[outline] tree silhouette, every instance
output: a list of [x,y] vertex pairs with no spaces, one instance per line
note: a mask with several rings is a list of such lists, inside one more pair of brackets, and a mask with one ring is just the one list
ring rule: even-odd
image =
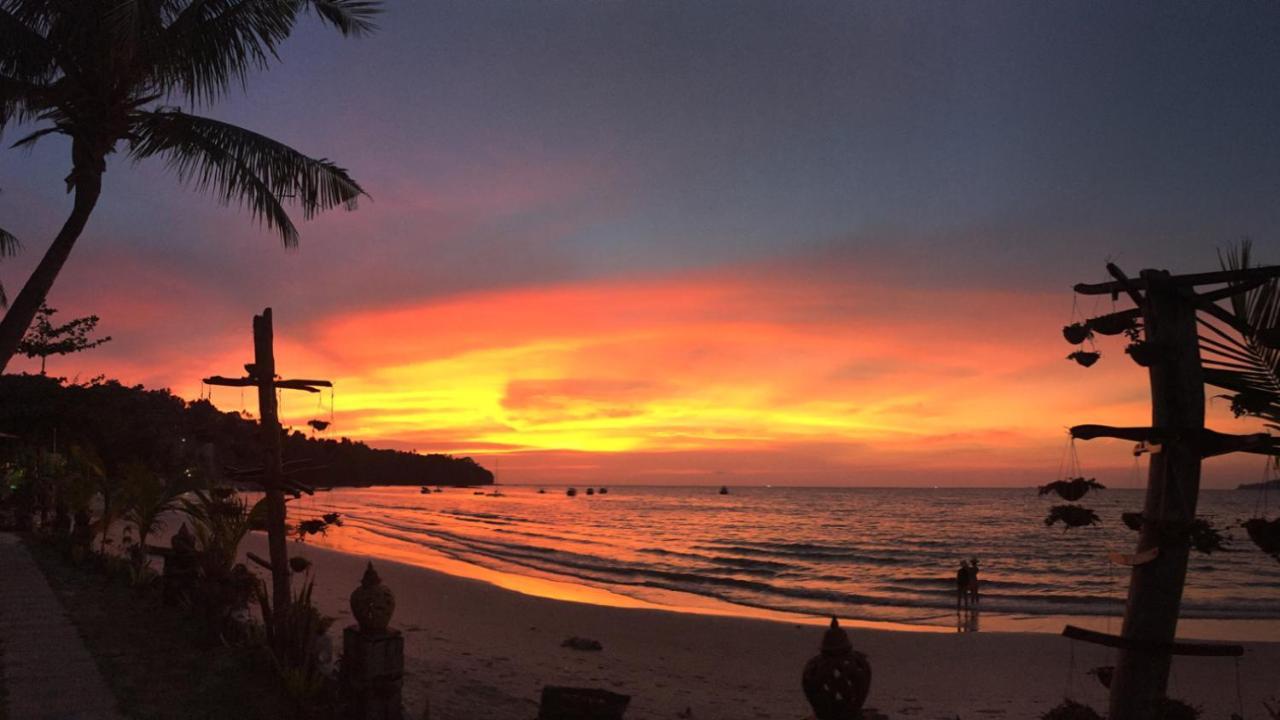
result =
[[[284,206],[288,201],[301,207],[304,218],[341,205],[352,210],[363,190],[344,170],[328,160],[310,158],[280,143],[234,125],[188,113],[159,101],[185,100],[190,105],[212,104],[235,86],[243,86],[250,71],[267,68],[303,14],[311,12],[344,35],[360,35],[373,29],[372,18],[382,9],[379,0],[95,0],[91,2],[51,2],[47,0],[0,0],[0,133],[11,123],[47,122],[13,144],[25,148],[48,134],[63,134],[71,139],[71,170],[66,179],[67,192],[75,192],[72,212],[0,323],[0,373],[7,365],[88,221],[100,195],[107,157],[122,144],[133,161],[161,157],[183,182],[215,194],[222,203],[247,206],[254,219],[277,231],[286,247],[297,245],[298,233]],[[13,236],[0,232],[0,248]]]
[[52,316],[59,311],[42,303],[32,326],[17,346],[17,352],[31,358],[40,357],[40,375],[46,375],[46,359],[52,355],[65,355],[93,348],[110,341],[110,336],[95,339],[90,337],[101,319],[96,315],[77,318],[61,325],[54,325],[51,321]]

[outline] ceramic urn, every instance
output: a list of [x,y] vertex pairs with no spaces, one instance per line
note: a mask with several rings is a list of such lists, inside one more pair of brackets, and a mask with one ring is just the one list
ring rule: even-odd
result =
[[361,632],[366,635],[379,635],[386,632],[395,609],[395,597],[391,590],[383,583],[370,562],[367,567],[360,585],[351,593],[350,602],[352,613],[358,624]]
[[819,654],[808,661],[802,674],[802,687],[817,720],[854,720],[860,717],[860,711],[868,695],[871,676],[871,668],[864,654],[854,651],[847,635],[833,616],[830,626],[824,635]]

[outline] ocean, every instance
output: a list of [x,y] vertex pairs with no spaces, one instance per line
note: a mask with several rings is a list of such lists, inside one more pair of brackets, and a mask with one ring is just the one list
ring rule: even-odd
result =
[[[1132,552],[1136,535],[1121,523],[1120,513],[1141,508],[1142,490],[1112,489],[1091,494],[1082,503],[1098,511],[1102,525],[1068,531],[1042,523],[1052,500],[1031,489],[933,489],[732,487],[728,495],[717,494],[718,487],[609,487],[606,495],[566,497],[563,487],[494,486],[503,496],[476,495],[477,489],[451,488],[425,495],[416,488],[336,489],[290,503],[293,520],[337,511],[346,524],[308,541],[376,557],[413,558],[428,566],[441,557],[506,574],[567,581],[658,604],[682,604],[679,598],[701,599],[739,608],[929,626],[955,623],[955,572],[962,559],[979,558],[983,615],[1108,617],[1122,614],[1130,570],[1109,563],[1108,551]],[[1183,604],[1182,618],[1253,620],[1280,619],[1280,562],[1259,552],[1237,526],[1227,551],[1204,555],[1193,552]],[[1260,491],[1208,490],[1201,494],[1200,513],[1225,529],[1260,511]],[[1280,498],[1273,492],[1271,513],[1280,512]]]

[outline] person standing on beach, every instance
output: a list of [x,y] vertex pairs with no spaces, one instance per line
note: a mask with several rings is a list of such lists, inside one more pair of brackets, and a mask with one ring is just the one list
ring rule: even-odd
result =
[[957,572],[956,577],[956,592],[957,612],[959,613],[963,604],[965,608],[969,607],[970,600],[971,572],[969,565],[967,561],[962,560],[960,567]]
[[969,562],[967,591],[970,605],[978,605],[980,600],[978,575],[979,567],[979,563],[977,557],[972,557]]

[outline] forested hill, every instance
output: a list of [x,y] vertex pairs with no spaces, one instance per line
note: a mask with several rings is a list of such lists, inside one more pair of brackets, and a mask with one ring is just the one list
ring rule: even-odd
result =
[[[38,375],[0,375],[0,431],[14,437],[0,439],[0,452],[7,454],[26,451],[79,448],[99,457],[106,473],[119,472],[127,466],[140,464],[165,477],[197,474],[219,478],[226,466],[255,467],[262,464],[259,424],[234,412],[221,412],[206,400],[187,402],[165,390],[148,390],[105,380],[80,385]],[[469,458],[378,449],[344,438],[337,440],[309,436],[297,431],[285,431],[283,442],[285,461],[311,459],[322,467],[298,476],[301,481],[318,486],[410,485],[477,485],[493,483],[493,474]]]

